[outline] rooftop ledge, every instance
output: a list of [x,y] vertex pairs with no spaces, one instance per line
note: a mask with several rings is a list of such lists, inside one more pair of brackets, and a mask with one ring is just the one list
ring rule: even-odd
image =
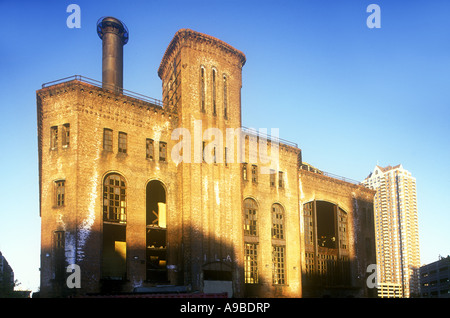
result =
[[[162,101],[157,99],[124,89],[116,87],[110,87],[113,89],[110,89],[103,87],[103,82],[79,75],[74,75],[68,77],[49,82],[42,84],[42,88],[47,88],[56,85],[73,81],[76,81],[89,84],[102,89],[111,93],[120,94],[146,102],[150,103],[159,107],[164,108],[164,105]],[[296,143],[276,137],[265,134],[253,128],[241,127],[242,132],[251,135],[271,141],[277,142],[282,145],[292,146],[290,147],[298,148],[297,142]]]
[[46,88],[55,85],[63,83],[72,81],[76,81],[89,84],[105,90],[105,91],[117,94],[119,93],[126,96],[144,101],[160,107],[164,107],[163,101],[150,97],[131,91],[122,88],[116,87],[110,87],[111,89],[103,87],[103,82],[79,75],[74,75],[68,77],[49,82],[42,84],[42,88]]

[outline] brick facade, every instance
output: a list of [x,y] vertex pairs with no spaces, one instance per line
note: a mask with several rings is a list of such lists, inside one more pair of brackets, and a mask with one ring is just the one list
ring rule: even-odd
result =
[[[37,91],[39,154],[41,237],[41,294],[45,297],[118,291],[131,293],[134,289],[164,284],[182,286],[191,291],[214,292],[228,291],[235,297],[255,296],[264,297],[300,297],[309,293],[302,285],[305,265],[305,255],[303,207],[305,203],[317,200],[328,201],[343,209],[348,216],[348,256],[351,261],[351,294],[358,296],[369,296],[364,284],[366,266],[374,261],[375,251],[365,246],[373,244],[373,222],[366,218],[372,212],[373,192],[361,186],[301,170],[301,150],[293,145],[281,142],[278,147],[279,161],[274,165],[266,162],[253,163],[247,155],[242,164],[237,157],[238,142],[221,144],[219,135],[208,136],[209,128],[218,128],[225,142],[227,129],[235,131],[241,127],[241,104],[242,70],[246,55],[218,39],[190,30],[180,30],[169,45],[157,72],[162,80],[164,106],[138,98],[112,92],[78,79],[47,86]],[[78,264],[81,270],[81,288],[68,289],[65,280],[68,274],[64,269],[70,264]],[[247,198],[255,203],[257,234],[248,235],[245,231]],[[215,144],[215,162],[204,162],[202,147]],[[112,148],[105,150],[105,129],[111,130]],[[252,263],[248,257],[247,243],[258,247]],[[251,282],[247,271],[250,265],[256,269],[258,280]],[[148,158],[147,139],[153,140],[153,156]],[[182,138],[172,136],[176,128],[185,128]],[[104,184],[111,175],[118,179],[117,185]],[[253,139],[262,140],[250,134],[245,143],[247,151]],[[279,222],[282,235],[274,234],[274,222]],[[268,154],[273,154],[275,144],[267,140]],[[274,170],[275,178],[260,169],[265,166]],[[126,137],[126,150],[119,150],[119,141]],[[162,141],[167,155],[160,159]],[[283,217],[274,221],[275,210]],[[64,188],[58,188],[58,181],[64,181]],[[255,181],[251,168],[256,164]],[[234,156],[225,161],[225,153]],[[185,161],[177,162],[181,153]],[[243,177],[245,166],[247,178]]]

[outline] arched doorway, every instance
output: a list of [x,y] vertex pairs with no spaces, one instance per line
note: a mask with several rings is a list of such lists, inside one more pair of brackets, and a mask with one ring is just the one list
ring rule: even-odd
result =
[[166,191],[164,185],[159,180],[153,180],[148,183],[146,189],[146,280],[153,283],[168,283],[167,270],[167,235],[166,212]]

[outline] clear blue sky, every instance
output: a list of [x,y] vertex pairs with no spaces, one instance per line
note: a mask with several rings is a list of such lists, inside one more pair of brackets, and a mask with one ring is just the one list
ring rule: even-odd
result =
[[[33,1],[0,0],[0,18],[3,30],[0,43],[0,96],[1,170],[0,249],[11,265],[23,287],[35,290],[39,284],[40,227],[38,192],[38,160],[35,92],[46,82],[77,74],[101,80],[101,42],[95,31],[96,21],[102,16],[111,15],[123,20],[130,30],[130,39],[124,50],[124,88],[159,99],[161,95],[161,82],[157,75],[158,66],[168,44],[178,29],[188,28],[217,37],[245,53],[248,61],[243,69],[242,116],[244,126],[258,128],[279,128],[280,137],[297,143],[302,150],[304,160],[326,171],[361,181],[369,174],[377,163],[383,166],[401,164],[417,178],[421,255],[421,264],[429,263],[450,252],[450,206],[447,202],[450,195],[450,124],[450,46],[449,1],[352,0],[330,1],[232,1],[228,0],[206,1],[81,1],[77,0]],[[81,7],[81,29],[70,29],[66,26],[67,6],[73,2]],[[366,8],[372,2],[381,7],[381,29],[368,29]]]

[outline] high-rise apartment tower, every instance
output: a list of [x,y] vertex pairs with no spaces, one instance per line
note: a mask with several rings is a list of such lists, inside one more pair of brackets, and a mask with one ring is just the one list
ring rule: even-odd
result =
[[[366,186],[377,191],[374,200],[375,226],[378,272],[379,290],[379,297],[413,297],[419,294],[419,272],[420,263],[418,217],[416,193],[416,180],[401,164],[396,166],[381,167],[377,165],[364,182]],[[392,293],[393,290],[401,292]]]

